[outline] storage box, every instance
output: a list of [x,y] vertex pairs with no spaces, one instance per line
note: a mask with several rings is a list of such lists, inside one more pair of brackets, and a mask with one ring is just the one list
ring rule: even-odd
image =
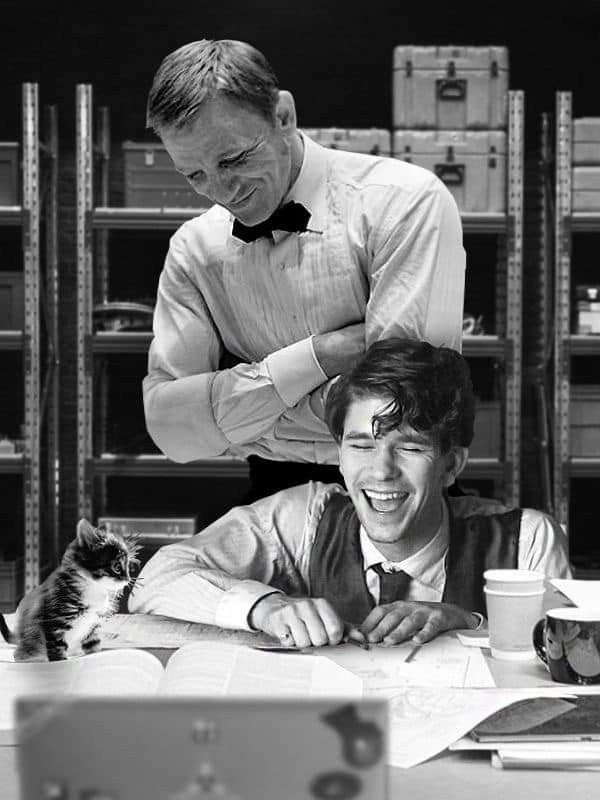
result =
[[501,405],[499,401],[485,401],[477,400],[474,425],[474,438],[469,450],[469,458],[501,458]]
[[209,208],[212,204],[205,196],[197,194],[183,176],[176,171],[166,150],[161,144],[147,143],[138,143],[126,141],[123,145],[124,160],[125,206],[139,208]]
[[24,278],[22,272],[12,272],[0,272],[0,330],[22,330],[24,326]]
[[574,457],[600,457],[600,384],[594,385],[580,385],[576,384],[571,386],[570,419],[570,455]]
[[434,172],[447,186],[453,195],[460,210],[464,212],[506,212],[507,151],[507,137],[503,131],[394,131],[393,142],[394,157],[422,166]]
[[157,547],[179,541],[195,534],[197,530],[197,517],[168,517],[164,518],[126,517],[103,516],[98,518],[98,526],[104,526],[107,531],[123,535],[133,533],[139,536],[140,544]]
[[579,285],[575,286],[576,307],[575,333],[581,335],[600,334],[600,285]]
[[573,164],[578,165],[600,165],[600,118],[588,118],[575,119],[573,122]]
[[0,142],[0,206],[14,206],[19,204],[19,199],[18,176],[19,175],[18,164],[19,144],[14,142]]
[[456,129],[503,129],[507,127],[508,113],[509,60],[507,47],[428,46],[401,45],[394,48],[393,59],[393,128]]
[[0,611],[9,613],[14,611],[23,594],[24,586],[24,563],[22,557],[12,561],[6,561],[0,560]]
[[597,166],[576,166],[573,168],[572,189],[572,210],[575,212],[600,211],[600,165]]
[[389,156],[391,152],[391,134],[389,130],[375,128],[363,129],[317,128],[302,128],[303,133],[323,146],[341,150],[367,154]]

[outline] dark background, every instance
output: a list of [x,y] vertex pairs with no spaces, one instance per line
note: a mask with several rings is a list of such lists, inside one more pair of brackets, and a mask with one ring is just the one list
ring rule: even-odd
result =
[[39,81],[42,103],[55,103],[60,107],[62,148],[69,149],[74,137],[74,94],[76,82],[92,82],[97,104],[110,104],[114,141],[144,136],[144,103],[153,73],[168,51],[199,38],[231,38],[247,40],[266,53],[283,87],[294,92],[302,126],[391,127],[391,80],[393,47],[398,44],[438,44],[505,45],[510,51],[511,88],[525,90],[528,128],[532,133],[540,110],[553,110],[555,90],[574,90],[576,116],[598,113],[598,78],[600,43],[600,3],[596,0],[577,0],[561,4],[507,0],[501,3],[428,0],[356,0],[352,3],[329,0],[281,0],[234,0],[151,2],[129,0],[73,3],[3,0],[0,20],[3,108],[0,117],[0,139],[14,139],[19,122],[20,85],[24,81]]
[[[535,2],[484,2],[373,0],[349,4],[330,0],[290,2],[228,0],[158,3],[128,0],[88,3],[1,0],[0,5],[0,72],[1,78],[0,141],[18,141],[21,128],[21,83],[28,81],[39,83],[41,105],[54,104],[58,107],[60,142],[59,208],[61,397],[61,536],[65,543],[72,538],[76,520],[76,298],[74,154],[76,83],[92,83],[95,106],[110,106],[112,149],[111,203],[118,206],[122,187],[121,141],[153,138],[144,125],[146,97],[155,69],[166,54],[186,42],[202,38],[230,38],[247,40],[266,53],[283,87],[294,92],[300,127],[391,127],[392,52],[397,44],[502,45],[510,50],[510,88],[525,90],[527,176],[538,176],[539,115],[554,110],[556,90],[572,90],[575,116],[600,116],[600,0],[577,0],[560,6]],[[171,498],[179,514],[196,513],[202,525],[242,498],[244,486],[221,487],[229,496],[219,495],[219,486],[172,478],[108,481],[108,512],[142,512],[149,499],[162,494],[163,506]],[[111,298],[130,299],[154,293],[167,244],[166,232],[125,232],[111,234]],[[113,363],[119,413],[107,436],[122,436],[119,424],[136,439],[145,436],[139,383],[144,372],[144,357],[133,366],[128,356]],[[467,311],[493,306],[493,241],[477,242],[472,237],[468,244]],[[530,392],[524,385],[523,446],[523,500],[529,505],[541,506],[536,424]],[[588,558],[598,546],[592,544],[593,497],[598,481],[579,481],[573,491],[574,548]],[[535,237],[527,234],[524,280],[524,358],[526,370],[536,332],[530,321],[537,281]],[[0,236],[1,269],[20,269],[20,232],[6,228]],[[3,531],[14,530],[14,547],[22,546],[20,504],[9,504],[0,514]],[[581,260],[597,271],[597,248],[585,247]],[[10,496],[19,491],[17,478],[4,476],[0,488]],[[22,395],[10,391],[15,428],[22,409]],[[494,376],[486,374],[474,383],[494,387]],[[19,368],[3,359],[2,366],[12,375]],[[590,379],[585,375],[573,377],[583,383]],[[536,189],[527,177],[529,192]]]

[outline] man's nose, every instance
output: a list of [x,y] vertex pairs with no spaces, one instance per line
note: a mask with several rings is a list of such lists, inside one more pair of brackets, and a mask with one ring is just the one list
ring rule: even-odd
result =
[[383,479],[391,477],[395,475],[399,471],[399,467],[395,458],[393,449],[381,446],[376,448],[375,452],[373,468],[375,476]]
[[207,181],[207,188],[204,193],[217,204],[226,205],[232,201],[236,200],[238,192],[237,179],[232,175],[217,171],[208,176]]

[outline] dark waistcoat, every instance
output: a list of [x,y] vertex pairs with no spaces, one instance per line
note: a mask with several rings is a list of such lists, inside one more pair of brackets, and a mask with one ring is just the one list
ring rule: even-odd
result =
[[[363,621],[375,604],[366,584],[360,540],[360,522],[350,498],[340,493],[334,493],[327,502],[318,525],[310,559],[309,572],[310,595],[327,599],[345,621],[358,625]],[[521,509],[490,515],[478,515],[462,518],[453,515],[450,510],[449,546],[446,557],[446,581],[441,601],[458,605],[467,610],[485,614],[485,600],[483,590],[483,571],[494,568],[517,568]]]

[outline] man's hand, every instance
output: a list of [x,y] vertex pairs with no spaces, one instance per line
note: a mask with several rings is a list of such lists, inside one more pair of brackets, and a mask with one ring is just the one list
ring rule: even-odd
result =
[[281,594],[271,594],[261,599],[254,607],[250,615],[249,622],[252,627],[278,639],[285,645],[299,647],[334,645],[339,644],[344,634],[344,624],[327,600],[320,598],[294,598]]
[[444,603],[406,601],[398,601],[375,607],[369,614],[359,628],[369,642],[394,645],[410,639],[416,644],[425,643],[444,631],[455,629],[473,629],[477,627],[477,621],[474,615],[456,605]]
[[330,378],[350,370],[365,352],[365,323],[360,323],[347,326],[338,330],[313,336],[313,346],[316,357],[324,373]]

